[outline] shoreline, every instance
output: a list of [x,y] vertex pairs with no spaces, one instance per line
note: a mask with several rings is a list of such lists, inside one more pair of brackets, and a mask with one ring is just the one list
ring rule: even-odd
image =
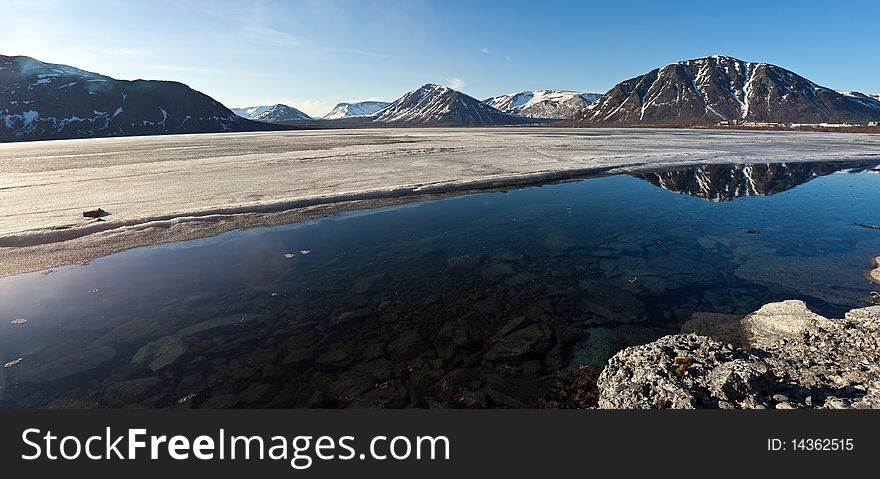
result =
[[[302,222],[345,211],[372,208],[615,174],[639,173],[705,164],[841,161],[880,161],[880,137],[873,135],[835,135],[820,133],[748,133],[711,130],[519,129],[500,128],[471,130],[407,129],[212,134],[78,140],[0,145],[0,243],[0,277],[81,263],[132,248],[208,237],[234,230]],[[98,220],[82,218],[81,212],[101,207],[111,214]]]

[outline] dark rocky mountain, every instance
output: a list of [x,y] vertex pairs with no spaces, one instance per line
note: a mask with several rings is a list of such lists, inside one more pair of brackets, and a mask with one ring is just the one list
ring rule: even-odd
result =
[[389,105],[389,102],[377,101],[363,101],[350,103],[347,102],[339,103],[328,113],[321,118],[328,120],[370,116]]
[[712,124],[726,120],[790,123],[850,122],[861,123],[880,120],[880,101],[865,95],[845,95],[831,89],[820,86],[784,68],[764,63],[746,62],[727,56],[714,56],[674,63],[617,84],[596,102],[575,116],[575,121],[581,124],[602,123],[628,124],[689,125]]
[[857,172],[862,171],[875,171],[880,173],[880,165],[876,162],[853,162],[817,163],[805,162],[803,163],[779,163],[724,165],[705,165],[672,171],[637,174],[633,175],[663,189],[716,202],[729,201],[742,196],[768,196],[792,189],[815,178],[843,171]]
[[269,125],[243,119],[212,98],[177,82],[137,80],[123,81],[68,66],[41,62],[29,57],[0,55],[0,141],[10,141],[185,133],[237,131],[251,131],[271,129]]
[[473,126],[508,125],[532,122],[532,120],[507,114],[481,102],[474,98],[450,88],[433,84],[426,84],[420,88],[408,93],[376,113],[371,122],[393,126]]
[[491,97],[482,102],[500,110],[513,115],[534,118],[559,119],[567,118],[582,110],[603,95],[595,93],[585,93],[563,90],[532,90]]
[[269,106],[260,106],[241,108],[234,108],[230,110],[237,115],[247,119],[268,123],[279,123],[297,121],[305,121],[312,120],[312,117],[297,109],[283,104],[276,104]]

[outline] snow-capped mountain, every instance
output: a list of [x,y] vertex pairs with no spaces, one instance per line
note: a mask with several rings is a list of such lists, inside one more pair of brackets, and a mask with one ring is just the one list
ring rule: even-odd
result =
[[673,171],[639,174],[633,175],[664,189],[717,202],[729,201],[742,196],[768,196],[788,190],[816,178],[842,171],[871,171],[876,167],[876,163],[856,163],[848,162],[826,163],[803,162],[801,163],[781,163],[726,165],[705,165]]
[[346,103],[348,102],[339,103],[328,113],[321,118],[328,120],[335,119],[371,116],[383,108],[387,107],[391,103],[379,101],[361,101],[363,102]]
[[870,94],[869,96],[875,99],[880,100],[880,93],[873,93],[875,94]]
[[231,111],[237,115],[251,120],[269,123],[279,123],[291,121],[298,121],[313,120],[310,116],[303,112],[295,108],[282,104],[277,104],[269,106],[258,106],[242,108],[233,108]]
[[502,111],[517,116],[536,118],[559,119],[569,117],[580,111],[602,96],[597,93],[584,93],[562,90],[532,90],[498,96],[486,99],[482,102]]
[[841,122],[860,123],[880,120],[880,101],[861,94],[849,96],[816,84],[786,69],[766,63],[746,62],[728,56],[712,56],[674,63],[620,83],[575,117],[581,123],[657,124],[682,125],[709,124],[725,120],[735,120],[797,123]]
[[426,84],[418,89],[408,93],[376,113],[372,121],[376,123],[381,123],[399,126],[473,126],[517,124],[526,122],[526,119],[507,114],[472,97],[447,87],[433,84]]
[[27,56],[0,56],[0,141],[33,140],[180,133],[265,130],[267,125],[248,121],[237,116],[217,101],[178,82],[137,80],[124,81],[67,66],[41,62]]

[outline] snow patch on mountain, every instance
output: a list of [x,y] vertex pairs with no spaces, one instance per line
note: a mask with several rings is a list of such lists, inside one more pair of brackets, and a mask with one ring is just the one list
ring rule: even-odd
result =
[[370,116],[376,113],[390,104],[389,102],[375,101],[364,101],[360,102],[345,102],[339,103],[328,113],[321,118],[325,119],[335,119]]
[[574,118],[581,123],[603,122],[625,124],[697,125],[729,120],[793,123],[847,122],[858,123],[877,120],[880,113],[880,104],[875,98],[855,92],[843,94],[816,84],[786,69],[766,63],[742,61],[732,57],[716,55],[673,63],[619,83]]
[[372,122],[409,126],[472,126],[503,125],[523,123],[523,119],[503,112],[474,98],[448,87],[434,84],[426,84],[418,89],[410,92],[376,113]]
[[597,93],[585,93],[566,90],[532,90],[491,97],[482,102],[499,110],[513,115],[532,118],[566,118],[583,109],[602,96]]
[[283,104],[277,104],[268,106],[256,106],[241,108],[235,108],[231,111],[241,117],[256,121],[268,123],[279,123],[283,122],[312,120],[312,117],[297,109]]

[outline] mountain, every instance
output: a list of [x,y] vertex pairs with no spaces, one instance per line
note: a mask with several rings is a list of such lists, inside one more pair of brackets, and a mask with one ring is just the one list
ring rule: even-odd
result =
[[362,101],[364,102],[346,103],[339,103],[328,113],[321,118],[328,120],[335,119],[370,116],[389,105],[389,102],[375,101]]
[[597,93],[584,93],[562,90],[532,90],[498,96],[486,99],[484,103],[504,112],[518,116],[534,118],[560,119],[569,117],[580,111],[602,96]]
[[802,163],[776,163],[725,165],[704,165],[672,171],[638,174],[633,175],[663,189],[716,202],[726,202],[742,196],[767,196],[789,190],[815,178],[843,171],[855,172],[864,171],[880,171],[880,165],[876,162],[806,162]]
[[526,123],[526,119],[507,114],[481,102],[474,98],[450,88],[433,84],[426,84],[418,89],[408,93],[376,113],[371,122],[395,126],[469,126],[508,125]]
[[241,117],[256,121],[271,123],[278,123],[292,121],[296,121],[313,120],[310,116],[295,108],[282,104],[277,104],[269,106],[260,106],[241,108],[235,108],[230,111]]
[[876,93],[874,94],[870,94],[869,96],[875,99],[880,100],[880,93]]
[[140,80],[124,81],[67,66],[41,62],[27,56],[0,56],[0,141],[9,141],[184,133],[267,130],[267,125],[240,118],[214,99],[177,82]]
[[713,56],[678,62],[619,83],[586,109],[576,115],[574,119],[581,124],[598,123],[688,125],[711,124],[724,120],[738,120],[789,123],[803,123],[838,122],[861,123],[880,119],[880,101],[866,96],[849,96],[818,85],[784,68],[764,63],[746,62],[728,56]]

